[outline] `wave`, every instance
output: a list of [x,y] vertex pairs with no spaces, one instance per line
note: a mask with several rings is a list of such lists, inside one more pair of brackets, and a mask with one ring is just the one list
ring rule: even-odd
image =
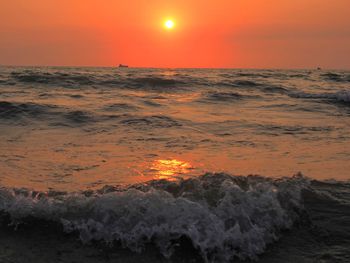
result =
[[80,99],[84,98],[84,96],[79,94],[73,94],[71,95],[67,95],[70,97],[76,99]]
[[4,101],[0,101],[0,119],[7,121],[15,121],[11,124],[26,124],[28,119],[46,122],[50,126],[58,126],[75,128],[103,122],[112,122],[111,125],[115,125],[116,120],[122,125],[126,125],[136,129],[145,129],[164,128],[179,127],[183,125],[179,121],[166,115],[153,115],[147,116],[131,114],[127,112],[134,112],[139,110],[139,107],[124,103],[117,103],[108,105],[100,109],[106,112],[110,112],[110,114],[101,113],[84,110],[74,110],[70,108],[61,107],[54,105],[38,104],[29,102],[17,103]]
[[55,108],[55,106],[49,105],[45,105],[33,103],[19,103],[3,101],[0,101],[0,118],[5,119],[10,119],[22,117],[34,117],[36,118],[43,115],[48,113],[51,110]]
[[98,115],[85,111],[76,110],[72,110],[61,107],[54,105],[40,104],[28,102],[19,103],[4,101],[0,101],[0,119],[8,121],[12,121],[12,124],[27,124],[29,119],[37,121],[41,121],[46,122],[51,126],[78,127],[85,124],[89,124],[99,122],[97,121],[109,120],[111,116],[103,115]]
[[218,81],[207,82],[205,83],[209,86],[216,86],[231,87],[250,88],[254,88],[262,86],[263,84],[254,81],[248,80],[243,80],[239,79],[233,80],[229,78]]
[[56,123],[56,121],[60,120],[67,124],[63,126],[69,126],[68,123],[82,124],[90,122],[91,123],[97,120],[87,112],[81,111],[72,111],[53,105],[49,105],[33,103],[29,102],[21,103],[10,102],[4,101],[0,101],[0,118],[7,120],[14,120],[18,122],[24,121],[29,118],[34,119],[38,121],[42,120]]
[[211,92],[204,93],[201,98],[200,97],[197,101],[199,102],[208,103],[219,103],[236,102],[241,101],[247,99],[257,99],[261,98],[260,96],[256,95],[252,95],[242,94],[237,92],[219,91],[209,91]]
[[26,70],[19,72],[12,72],[11,77],[17,81],[24,83],[52,84],[63,85],[75,84],[86,85],[90,85],[94,84],[94,80],[93,76],[80,73],[67,73],[56,71],[58,72],[48,72],[38,71]]
[[323,77],[325,80],[337,82],[350,82],[350,75],[341,74],[337,73],[324,73],[326,74],[322,74],[321,77]]
[[285,88],[277,86],[271,85],[267,85],[262,87],[258,90],[260,90],[266,93],[273,93],[284,94],[288,93],[288,90]]
[[336,100],[342,102],[348,102],[346,103],[350,102],[350,91],[339,91],[341,92],[337,92],[335,95]]
[[225,174],[207,174],[196,178],[174,181],[161,180],[128,186],[107,186],[99,190],[71,193],[49,191],[44,193],[22,189],[13,189],[1,188],[0,193],[0,210],[11,218],[12,223],[16,225],[26,223],[28,218],[56,222],[62,224],[65,232],[78,232],[82,242],[86,243],[95,240],[110,243],[117,241],[133,251],[141,252],[148,243],[153,243],[165,257],[170,257],[176,248],[178,240],[184,237],[190,240],[192,245],[206,261],[228,261],[236,258],[243,259],[256,259],[258,255],[264,252],[267,246],[278,239],[284,229],[290,229],[303,212],[301,191],[309,185],[308,180],[300,175],[292,178],[274,179],[257,176],[232,176]]
[[274,93],[285,94],[289,91],[286,88],[269,83],[261,83],[249,80],[241,80],[237,79],[239,80],[229,81],[231,80],[213,83],[213,86],[219,86],[237,88],[247,91],[250,90],[266,93]]
[[241,77],[258,78],[267,78],[271,76],[267,75],[264,75],[266,74],[256,72],[252,73],[246,72],[240,72],[236,73],[226,74],[228,73],[224,74],[220,74],[220,76],[229,78],[236,77]]
[[259,86],[262,84],[253,81],[245,80],[236,80],[230,84],[234,86],[245,87],[254,87]]
[[97,74],[93,72],[89,73],[85,72],[65,72],[57,71],[27,70],[11,72],[10,78],[20,83],[38,84],[45,85],[56,85],[60,87],[93,86],[118,87],[121,88],[131,88],[142,89],[140,88],[150,89],[169,88],[172,90],[171,88],[182,86],[186,82],[174,77],[165,77],[154,75],[150,75],[138,77],[136,76],[133,77],[121,75],[117,73],[113,74]]
[[289,95],[292,97],[296,98],[315,99],[323,99],[337,102],[348,103],[350,102],[350,91],[348,90],[345,90],[334,93],[327,93],[317,94],[300,92],[296,93],[290,93]]
[[246,97],[236,92],[209,92],[209,93],[204,96],[206,97],[201,98],[200,101],[204,101],[205,102],[209,101],[214,102],[222,102],[235,101],[239,101]]
[[63,87],[76,88],[82,86],[94,86],[120,88],[154,90],[161,92],[176,92],[186,90],[192,87],[200,86],[207,87],[225,87],[246,88],[244,89],[253,88],[266,92],[284,92],[283,88],[261,83],[254,80],[240,79],[240,77],[262,77],[266,78],[267,76],[256,73],[231,73],[219,74],[220,77],[211,79],[201,75],[195,76],[190,76],[186,74],[163,75],[162,72],[156,72],[153,74],[146,74],[142,73],[138,74],[124,74],[118,71],[105,73],[90,71],[82,71],[81,69],[76,71],[68,70],[63,71],[51,69],[46,70],[40,69],[25,69],[27,70],[14,71],[9,74],[9,80],[19,83],[31,84],[52,85]]
[[65,114],[64,115],[65,119],[71,123],[76,124],[92,123],[96,122],[96,119],[92,116],[86,112],[82,111],[71,111]]
[[[162,71],[156,70],[133,72],[135,71],[125,71],[121,72],[115,69],[106,70],[105,72],[101,71],[77,69],[76,70],[70,69],[61,70],[51,68],[47,69],[23,69],[10,72],[7,76],[7,82],[4,77],[5,84],[36,84],[52,86],[72,88],[77,89],[86,86],[97,88],[107,88],[128,89],[143,90],[159,92],[181,92],[191,90],[200,87],[208,88],[229,87],[234,89],[251,90],[266,93],[288,94],[291,88],[269,82],[268,78],[277,79],[286,81],[292,78],[307,78],[307,73],[287,72],[242,72],[228,71],[225,73],[220,73],[211,78],[201,72],[201,74],[189,75],[187,71],[175,74],[166,74]],[[348,81],[349,77],[343,74],[330,73],[319,76],[320,78],[337,80],[342,81]]]
[[103,110],[108,111],[114,112],[115,111],[119,112],[120,111],[124,112],[127,111],[138,111],[139,109],[139,107],[125,103],[113,103],[115,104],[111,104],[104,107]]
[[167,86],[173,87],[183,83],[182,81],[171,78],[167,78],[155,76],[147,76],[149,77],[132,78],[128,80],[132,82],[137,86],[149,86],[155,88],[160,86],[163,87],[169,87]]
[[[346,262],[349,258],[349,231],[350,183],[337,181],[318,181],[309,179],[299,174],[291,178],[274,179],[260,176],[232,176],[225,174],[206,174],[196,178],[174,181],[158,180],[127,186],[107,186],[95,191],[89,190],[71,193],[54,191],[42,192],[25,189],[0,188],[0,225],[3,231],[9,229],[1,238],[6,241],[10,235],[26,237],[27,242],[36,242],[41,249],[42,243],[58,237],[57,246],[85,247],[86,258],[91,256],[91,250],[101,251],[105,245],[111,253],[120,251],[120,246],[148,257],[149,248],[156,249],[166,257],[170,257],[169,262],[203,262],[198,257],[207,262],[224,262],[257,260],[260,254],[263,262],[285,262],[294,261],[307,262],[325,258],[331,262]],[[69,241],[76,239],[77,234],[80,238],[82,245]],[[127,256],[117,253],[119,259]],[[189,261],[181,260],[185,254]],[[294,259],[289,259],[292,252]],[[67,257],[72,252],[67,251]]]
[[315,136],[318,132],[320,136],[321,135],[325,136],[329,136],[329,133],[335,130],[335,128],[331,126],[306,126],[294,125],[296,126],[288,125],[284,125],[262,124],[255,124],[257,125],[252,125],[256,130],[257,135],[258,134],[262,134],[275,136],[292,135],[310,135]]
[[142,116],[131,116],[125,115],[123,120],[121,120],[121,123],[125,125],[131,126],[135,128],[143,129],[152,128],[163,128],[178,127],[183,126],[178,121],[170,117],[161,115],[146,116],[140,117]]

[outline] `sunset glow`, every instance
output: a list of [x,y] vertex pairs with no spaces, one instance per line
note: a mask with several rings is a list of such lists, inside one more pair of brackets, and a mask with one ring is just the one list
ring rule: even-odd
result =
[[0,222],[0,262],[80,262],[99,263],[122,262],[276,262],[313,262],[317,259],[329,262],[349,262],[350,241],[350,184],[350,0],[206,0],[0,0]]
[[191,164],[190,163],[174,159],[168,159],[164,160],[158,160],[154,161],[151,167],[151,169],[155,171],[156,175],[156,179],[170,179],[175,176],[181,175],[189,173],[192,168]]
[[66,0],[58,1],[26,0],[3,1],[0,10],[0,56],[2,65],[43,65],[92,66],[113,66],[122,62],[135,67],[161,67],[172,68],[181,67],[210,68],[214,67],[227,68],[313,68],[317,66],[331,68],[350,68],[350,36],[348,28],[350,28],[350,0],[327,1],[309,0],[282,1],[278,0],[260,1],[233,0],[205,1],[192,0],[184,1],[141,0],[119,1],[100,1]]
[[164,24],[165,28],[169,29],[173,29],[175,26],[175,24],[173,20],[167,20]]

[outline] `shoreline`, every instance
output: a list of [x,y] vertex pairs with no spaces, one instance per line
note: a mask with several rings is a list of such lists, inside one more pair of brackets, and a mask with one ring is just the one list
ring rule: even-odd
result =
[[[188,240],[184,239],[180,240],[175,252],[170,259],[165,259],[153,244],[146,244],[145,251],[139,254],[123,248],[116,243],[111,247],[102,242],[94,241],[84,245],[80,240],[77,233],[64,233],[63,226],[57,223],[31,218],[23,219],[24,224],[19,224],[16,230],[14,225],[9,226],[11,221],[9,217],[2,214],[0,228],[0,262],[62,262],[66,263],[81,262],[93,263],[98,262],[153,262],[157,263],[168,262],[204,262]],[[350,213],[348,203],[329,199],[326,195],[317,195],[313,192],[307,190],[302,193],[306,212],[290,230],[282,231],[279,239],[268,246],[264,253],[259,256],[258,263],[297,262],[345,262],[350,259]],[[326,189],[330,192],[338,190],[344,192],[349,191],[348,186],[326,184],[321,182],[313,182],[312,188],[323,191]],[[255,262],[250,260],[237,262]]]

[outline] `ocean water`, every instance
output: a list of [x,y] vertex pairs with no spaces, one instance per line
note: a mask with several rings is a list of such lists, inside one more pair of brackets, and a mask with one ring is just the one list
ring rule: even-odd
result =
[[[136,253],[142,253],[149,244],[153,244],[164,260],[172,260],[180,247],[190,246],[196,255],[192,259],[214,262],[227,262],[238,260],[259,260],[269,262],[286,262],[291,249],[302,252],[295,260],[306,262],[350,262],[350,213],[350,72],[342,71],[300,70],[162,69],[0,67],[0,211],[6,222],[17,227],[36,220],[58,223],[64,233],[77,233],[83,245],[96,241],[109,244],[116,242]],[[300,234],[293,234],[297,224]],[[184,238],[188,241],[185,245],[180,242]]]

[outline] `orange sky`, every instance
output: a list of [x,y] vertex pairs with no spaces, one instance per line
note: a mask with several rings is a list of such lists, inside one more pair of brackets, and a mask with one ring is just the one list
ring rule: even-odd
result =
[[[154,0],[0,0],[0,65],[27,65],[112,66],[122,63],[137,67],[212,67],[257,68],[314,68],[318,66],[329,68],[350,68],[350,0],[180,0],[176,1]],[[176,20],[176,29],[169,31],[163,29],[163,21],[169,16]]]

